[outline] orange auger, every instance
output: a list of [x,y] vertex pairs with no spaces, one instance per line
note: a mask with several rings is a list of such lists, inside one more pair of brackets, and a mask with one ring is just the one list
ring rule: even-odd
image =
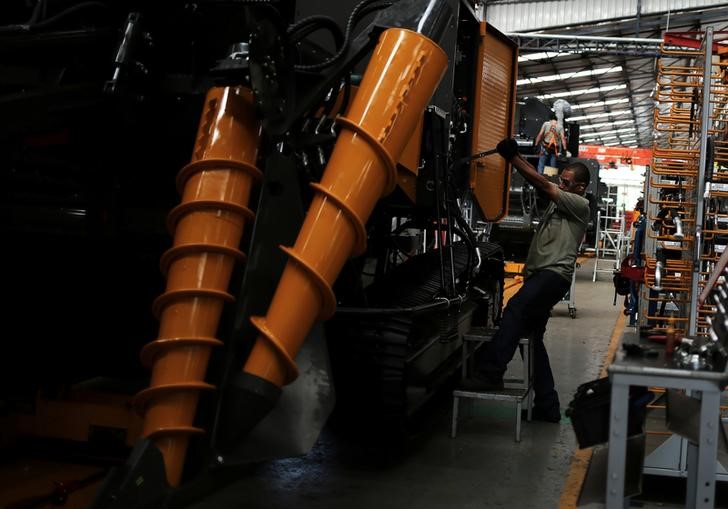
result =
[[281,247],[289,258],[266,316],[251,318],[260,333],[243,370],[279,387],[293,381],[298,373],[294,358],[315,321],[329,318],[335,310],[336,301],[331,287],[349,255],[363,253],[366,247],[365,224],[379,198],[393,190],[397,177],[395,161],[399,158],[424,109],[432,96],[447,66],[447,56],[437,45],[421,34],[403,29],[389,29],[382,34],[365,73],[360,87],[345,117],[338,119],[342,129],[320,184],[312,184],[316,192],[301,231],[293,248]]
[[162,257],[161,266],[167,277],[166,291],[154,302],[154,310],[160,321],[159,338],[147,345],[141,353],[143,363],[153,366],[150,387],[136,395],[135,404],[144,414],[143,436],[153,440],[163,454],[168,482],[173,486],[179,485],[190,434],[204,432],[193,425],[200,391],[215,388],[204,381],[211,348],[222,344],[216,337],[220,316],[225,302],[234,298],[227,292],[234,263],[244,257],[239,247],[245,221],[254,217],[247,205],[253,183],[263,175],[255,165],[262,129],[255,116],[251,91],[241,87],[212,88],[208,93],[201,118],[191,162],[180,171],[177,182],[182,198],[181,204],[171,211],[168,220],[170,230],[175,232],[173,246]]

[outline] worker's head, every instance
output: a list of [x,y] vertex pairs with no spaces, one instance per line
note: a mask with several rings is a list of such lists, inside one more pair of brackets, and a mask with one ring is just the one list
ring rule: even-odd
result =
[[590,173],[587,167],[583,163],[575,162],[566,166],[562,171],[559,177],[560,181],[559,188],[564,191],[580,195],[584,195],[590,181]]
[[549,120],[554,121],[558,120],[557,119],[556,114],[553,112],[552,111],[549,115]]

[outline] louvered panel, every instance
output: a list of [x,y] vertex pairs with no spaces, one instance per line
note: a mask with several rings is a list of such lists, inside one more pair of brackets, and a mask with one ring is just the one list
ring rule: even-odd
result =
[[[515,86],[517,74],[517,48],[513,43],[490,25],[484,24],[481,29],[482,33],[475,84],[472,135],[472,154],[493,149],[499,140],[512,136],[515,98]],[[508,213],[508,193],[510,185],[510,167],[497,153],[471,163],[470,182],[474,195],[485,220],[490,221],[498,221]]]

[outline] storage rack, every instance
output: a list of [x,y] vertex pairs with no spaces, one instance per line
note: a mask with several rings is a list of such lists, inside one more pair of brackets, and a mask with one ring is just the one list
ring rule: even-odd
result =
[[706,316],[715,311],[709,306],[697,306],[697,298],[714,262],[720,254],[722,235],[728,233],[728,206],[722,206],[722,197],[728,198],[728,171],[713,171],[714,162],[720,164],[728,161],[728,143],[726,139],[726,120],[728,116],[728,91],[725,74],[726,64],[713,56],[713,33],[711,27],[703,35],[701,48],[661,49],[662,57],[658,63],[657,87],[655,92],[654,129],[657,135],[653,149],[653,163],[646,181],[646,208],[648,224],[645,246],[646,272],[640,303],[640,325],[648,325],[659,329],[667,327],[668,320],[675,322],[680,334],[707,335]]
[[709,115],[703,115],[703,129],[707,134],[702,147],[700,164],[704,171],[702,210],[701,238],[696,246],[695,257],[697,267],[692,288],[695,311],[694,323],[691,321],[691,332],[696,335],[708,336],[710,326],[708,317],[716,313],[716,306],[711,303],[698,303],[698,297],[706,285],[728,243],[728,54],[723,47],[722,54],[715,55],[711,60],[709,80],[706,80],[706,93],[708,97],[704,106]]
[[[725,55],[713,56],[713,30],[709,27],[701,36],[701,48],[661,49],[662,57],[658,64],[654,129],[657,134],[653,150],[653,164],[645,183],[646,211],[649,223],[645,244],[646,271],[640,302],[640,325],[663,329],[672,321],[680,334],[703,337],[709,334],[709,317],[716,312],[715,304],[698,302],[700,292],[705,287],[728,238],[728,108],[728,84]],[[680,436],[672,435],[645,458],[643,471],[651,475],[686,476],[688,441]],[[718,462],[716,475],[719,480],[728,480],[726,470]],[[662,277],[658,287],[656,274],[659,264]],[[676,217],[680,217],[682,236],[678,230]]]

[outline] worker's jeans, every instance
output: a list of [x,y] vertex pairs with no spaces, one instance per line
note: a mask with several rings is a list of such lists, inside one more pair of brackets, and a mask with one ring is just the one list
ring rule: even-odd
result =
[[491,379],[502,378],[508,364],[513,357],[518,346],[520,338],[532,334],[534,357],[533,361],[534,373],[535,407],[547,410],[559,407],[559,402],[549,361],[543,338],[552,307],[562,299],[570,288],[570,282],[553,271],[543,270],[529,277],[520,289],[508,302],[503,312],[499,330],[492,340],[476,352],[476,367],[481,374]]
[[542,145],[539,150],[539,158],[537,168],[538,174],[543,174],[546,164],[546,160],[549,159],[549,166],[556,167],[557,161],[557,156],[555,152],[554,153],[548,154],[545,148]]

